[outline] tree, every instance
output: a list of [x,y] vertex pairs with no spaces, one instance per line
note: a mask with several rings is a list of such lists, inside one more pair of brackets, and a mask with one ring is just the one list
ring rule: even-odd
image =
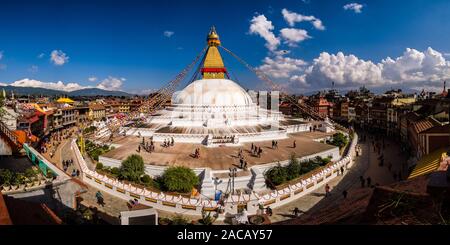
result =
[[287,167],[287,180],[291,180],[297,178],[301,173],[301,165],[298,160],[294,153],[293,155],[292,153],[289,164]]
[[167,190],[172,191],[181,192],[185,193],[191,191],[193,187],[197,185],[199,181],[198,177],[192,169],[186,167],[180,166],[175,167],[170,167],[165,170],[162,176],[163,185]]
[[141,156],[136,154],[135,154],[128,156],[122,163],[120,169],[120,178],[132,181],[139,181],[140,177],[144,174],[144,162]]
[[339,133],[334,134],[331,141],[331,144],[339,147],[340,148],[344,147],[348,143],[348,139],[343,133],[339,132]]
[[287,180],[287,168],[283,167],[280,164],[268,170],[265,174],[266,179],[270,182],[270,184],[277,186],[283,183]]

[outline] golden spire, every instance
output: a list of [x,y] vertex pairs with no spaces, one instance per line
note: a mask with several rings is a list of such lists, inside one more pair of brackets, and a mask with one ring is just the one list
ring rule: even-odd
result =
[[206,55],[201,71],[204,79],[225,79],[226,68],[225,67],[219,51],[217,47],[221,44],[219,38],[219,36],[216,31],[214,26],[212,26],[207,36],[208,49]]

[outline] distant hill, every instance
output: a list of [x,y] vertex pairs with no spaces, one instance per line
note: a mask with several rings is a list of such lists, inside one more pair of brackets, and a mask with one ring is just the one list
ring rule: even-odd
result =
[[84,89],[73,91],[68,93],[69,96],[123,96],[128,97],[133,95],[122,91],[112,91],[95,88],[86,88],[88,89]]
[[14,91],[15,95],[34,95],[55,96],[59,95],[78,96],[124,96],[128,97],[133,95],[122,91],[111,91],[95,88],[90,88],[78,90],[70,92],[63,91],[43,88],[31,87],[19,87],[7,85],[8,86],[0,86],[0,89],[4,89],[8,94],[12,91]]

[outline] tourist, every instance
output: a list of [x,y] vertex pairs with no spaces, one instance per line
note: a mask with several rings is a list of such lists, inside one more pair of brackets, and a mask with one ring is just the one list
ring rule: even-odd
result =
[[342,166],[340,167],[341,175],[345,174],[344,173],[344,167]]
[[96,196],[95,194],[97,201],[97,203],[102,206],[103,206],[105,205],[103,196],[101,192],[99,191],[97,191]]
[[273,139],[272,141],[272,149],[274,149],[275,145],[275,141]]
[[364,188],[365,186],[365,180],[363,176],[360,176],[361,188]]
[[298,207],[295,207],[293,211],[293,215],[296,217],[298,217],[301,211],[300,210]]
[[270,207],[269,205],[266,209],[266,214],[270,216],[272,216],[273,213],[271,208]]
[[368,177],[367,178],[367,186],[370,187],[371,185],[371,180],[370,176]]
[[325,190],[325,197],[328,197],[330,194],[330,186],[327,184],[326,183]]
[[262,153],[262,151],[261,147],[259,147],[258,154],[258,158],[260,158]]
[[293,148],[296,148],[296,140],[294,140],[293,143]]
[[138,152],[139,154],[141,150],[141,146],[139,145],[138,145]]
[[171,146],[174,146],[174,139],[175,138],[171,137]]
[[244,161],[243,169],[247,169],[247,161]]
[[240,161],[240,168],[243,169],[243,167],[244,161],[242,157],[241,157],[239,161]]
[[251,146],[251,150],[253,153],[254,149],[254,144],[252,142]]
[[346,199],[347,198],[347,194],[348,194],[346,190],[345,190],[341,193],[343,194],[343,198]]
[[79,177],[80,175],[80,170],[77,169],[76,172],[76,176]]

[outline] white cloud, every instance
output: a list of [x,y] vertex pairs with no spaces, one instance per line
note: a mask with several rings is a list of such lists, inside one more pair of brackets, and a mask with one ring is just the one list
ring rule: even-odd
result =
[[[380,62],[376,62],[361,59],[354,55],[346,55],[341,52],[334,54],[330,54],[326,52],[321,53],[309,66],[301,69],[294,69],[290,72],[286,73],[281,73],[275,69],[271,70],[267,68],[268,64],[274,65],[266,60],[264,62],[266,74],[276,78],[289,78],[290,89],[296,89],[308,87],[315,88],[329,87],[333,81],[337,87],[346,88],[352,88],[364,85],[370,87],[389,87],[393,86],[413,88],[437,88],[442,87],[442,81],[450,79],[450,62],[445,59],[442,53],[430,48],[423,51],[407,48],[403,54],[396,58],[392,58],[388,57]],[[270,74],[272,71],[274,75]]]
[[110,76],[109,77],[103,80],[102,81],[102,82],[97,85],[97,89],[98,88],[106,90],[120,90],[123,83],[126,79],[124,78],[118,78]]
[[307,16],[292,12],[286,9],[282,9],[282,13],[283,17],[288,24],[289,26],[293,27],[297,22],[301,22],[306,21],[311,23],[316,29],[321,30],[325,30],[325,26],[323,24],[321,20],[313,16]]
[[165,31],[164,31],[163,35],[168,38],[169,38],[175,34],[173,31],[167,31],[169,30]]
[[50,55],[50,60],[54,65],[61,66],[68,62],[69,61],[69,57],[62,51],[60,50],[53,50]]
[[363,5],[362,5],[358,3],[350,3],[345,5],[342,7],[346,10],[352,10],[356,13],[361,13],[362,11]]
[[43,53],[41,53],[36,57],[40,59],[44,57],[46,55]]
[[0,61],[2,59],[4,55],[4,51],[0,51]]
[[271,51],[275,51],[280,44],[280,39],[274,35],[273,30],[274,30],[274,26],[273,26],[271,21],[270,21],[263,15],[257,15],[259,16],[254,16],[251,21],[251,24],[249,29],[249,33],[252,34],[256,34],[265,39],[266,40],[266,44],[264,45]]
[[77,83],[66,83],[66,84],[61,81],[55,82],[44,82],[32,79],[24,78],[26,79],[19,80],[14,82],[10,84],[11,86],[24,87],[31,87],[44,88],[49,89],[60,90],[68,92],[85,88],[89,88],[80,85]]
[[97,81],[99,79],[97,77],[93,76],[92,76],[88,78],[88,81],[93,82]]
[[281,36],[285,41],[285,43],[292,47],[298,46],[297,45],[297,43],[301,42],[307,39],[311,38],[308,34],[306,30],[301,29],[289,28],[284,28],[280,30]]
[[257,68],[257,69],[265,74],[274,78],[286,78],[290,77],[293,72],[298,72],[302,70],[307,63],[301,59],[297,59],[281,56],[279,55],[274,58],[269,57],[265,57],[262,65]]
[[39,71],[39,67],[37,65],[33,65],[27,70],[32,73],[37,73]]

